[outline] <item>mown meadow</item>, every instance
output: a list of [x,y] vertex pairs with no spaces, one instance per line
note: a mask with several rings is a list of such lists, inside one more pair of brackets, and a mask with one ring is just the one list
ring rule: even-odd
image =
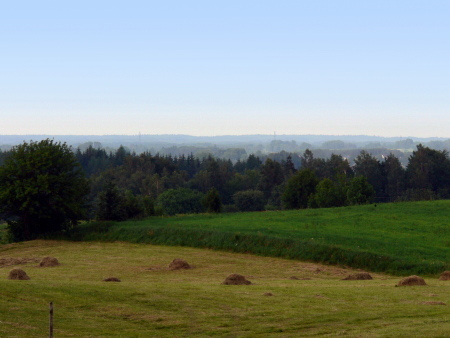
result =
[[64,234],[63,238],[75,240],[118,241],[199,247],[269,256],[313,261],[399,275],[417,274],[436,275],[449,268],[450,232],[449,220],[450,212],[450,200],[411,202],[356,206],[336,208],[217,214],[182,215],[171,217],[153,217],[142,220],[121,222],[97,222],[84,224],[68,234]]
[[[49,241],[38,240],[0,246],[0,337],[48,337],[49,301],[54,303],[54,337],[61,337],[208,337],[212,336],[225,337],[288,337],[330,335],[343,335],[353,337],[396,337],[415,336],[438,337],[446,336],[450,329],[448,310],[450,302],[450,282],[431,277],[426,278],[427,286],[395,287],[400,278],[382,274],[372,274],[374,280],[341,280],[355,270],[328,265],[196,248],[124,243]],[[253,284],[234,286],[220,284],[229,273],[244,274]],[[168,266],[173,258],[184,258],[194,267],[188,270],[169,271]],[[6,275],[14,267],[24,269],[31,279],[26,281],[8,280]],[[57,257],[61,266],[45,268],[38,267],[38,260],[45,256]],[[22,259],[25,264],[7,265],[10,258]],[[111,275],[121,279],[120,283],[101,281]]]

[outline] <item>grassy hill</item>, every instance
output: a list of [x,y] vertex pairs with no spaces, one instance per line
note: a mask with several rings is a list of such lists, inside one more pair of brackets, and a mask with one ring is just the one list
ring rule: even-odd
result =
[[85,224],[69,235],[70,239],[81,240],[126,241],[132,242],[201,247],[238,252],[246,252],[260,255],[289,258],[336,264],[401,275],[410,274],[437,274],[447,269],[449,265],[450,235],[449,219],[450,213],[450,201],[433,201],[383,204],[338,208],[244,213],[185,215],[174,217],[153,217],[145,220],[116,223],[99,223]]
[[[33,241],[0,246],[0,337],[45,337],[48,332],[48,305],[51,300],[54,304],[54,337],[173,337],[194,336],[202,337],[219,336],[228,337],[279,336],[288,337],[330,335],[345,335],[351,337],[397,337],[414,336],[439,337],[446,336],[450,329],[447,306],[438,304],[450,304],[450,282],[426,277],[427,286],[407,287],[394,287],[401,278],[380,274],[372,274],[374,280],[354,281],[341,279],[356,271],[332,266],[274,258],[190,248],[121,243],[48,241]],[[229,273],[244,274],[253,284],[246,286],[220,285]],[[169,271],[167,266],[175,258],[184,258],[195,268],[189,270]],[[27,281],[7,280],[7,274],[14,267],[24,269],[31,279]],[[37,267],[39,260],[46,255],[58,258],[61,266],[46,268]],[[108,283],[101,280],[113,276],[120,278],[121,283]]]

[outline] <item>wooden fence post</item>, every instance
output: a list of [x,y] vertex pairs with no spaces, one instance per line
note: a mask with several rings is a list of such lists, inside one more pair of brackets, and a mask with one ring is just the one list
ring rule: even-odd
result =
[[49,319],[49,337],[52,338],[53,338],[53,302],[50,302],[49,305],[50,310]]

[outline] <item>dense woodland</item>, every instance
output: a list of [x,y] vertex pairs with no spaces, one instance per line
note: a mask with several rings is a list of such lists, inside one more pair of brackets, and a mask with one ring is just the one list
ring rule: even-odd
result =
[[[355,204],[390,202],[402,200],[418,200],[450,198],[450,161],[446,150],[436,150],[419,144],[410,156],[405,167],[393,153],[380,159],[367,151],[361,151],[355,158],[352,164],[340,155],[332,154],[327,158],[316,158],[309,148],[301,155],[284,151],[264,156],[249,155],[246,159],[234,161],[208,156],[202,158],[182,155],[177,156],[145,153],[139,154],[131,153],[121,146],[113,152],[90,145],[83,150],[77,148],[75,155],[90,183],[89,203],[90,207],[89,218],[120,220],[129,218],[159,214],[171,215],[181,213],[251,211],[324,207],[336,207]],[[0,165],[8,155],[7,152],[0,152]]]

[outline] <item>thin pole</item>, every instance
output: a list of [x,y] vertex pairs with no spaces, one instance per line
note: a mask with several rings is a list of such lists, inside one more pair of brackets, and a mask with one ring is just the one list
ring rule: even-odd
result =
[[53,338],[53,302],[50,302],[49,305],[50,310],[49,315],[49,337],[52,338]]

